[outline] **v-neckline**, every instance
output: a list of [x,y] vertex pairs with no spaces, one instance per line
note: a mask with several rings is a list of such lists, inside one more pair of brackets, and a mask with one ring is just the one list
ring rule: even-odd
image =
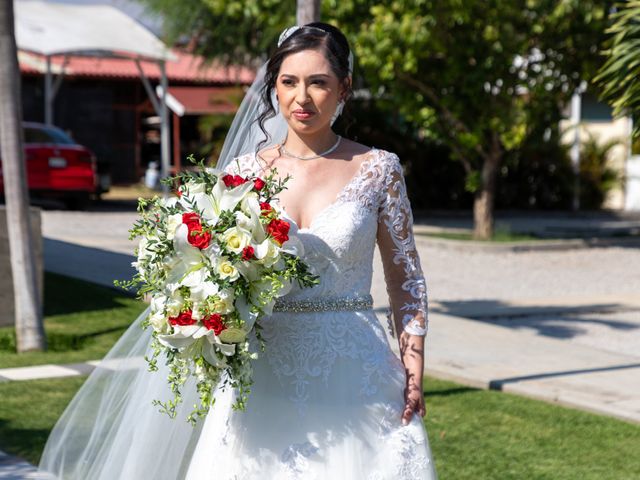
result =
[[[360,164],[355,173],[343,187],[337,193],[333,201],[328,204],[316,213],[307,227],[302,227],[287,213],[285,208],[281,207],[287,216],[296,226],[298,231],[311,231],[317,219],[323,215],[328,210],[339,202],[344,193],[362,174],[365,168],[365,165],[369,163],[372,159],[373,154],[378,150],[374,146],[364,155],[368,156]],[[254,153],[253,158],[255,163],[258,167],[260,172],[265,171],[257,157],[258,154]]]

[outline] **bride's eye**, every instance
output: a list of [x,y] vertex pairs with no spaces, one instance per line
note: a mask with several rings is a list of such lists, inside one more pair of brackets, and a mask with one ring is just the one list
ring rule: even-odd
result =
[[290,86],[294,85],[294,84],[293,80],[284,78],[286,79],[284,79],[281,80],[281,84],[288,86]]

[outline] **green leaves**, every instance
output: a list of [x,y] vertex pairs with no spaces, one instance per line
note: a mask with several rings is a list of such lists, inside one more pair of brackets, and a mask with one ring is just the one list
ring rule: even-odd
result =
[[[640,111],[640,60],[640,0],[630,0],[615,13],[611,14],[612,26],[607,32],[611,35],[606,44],[607,49],[603,52],[608,59],[595,79],[595,83],[602,87],[602,98],[610,102],[614,110],[614,115],[619,116],[630,114],[636,117]],[[633,133],[635,138],[640,138],[640,125],[636,121]]]

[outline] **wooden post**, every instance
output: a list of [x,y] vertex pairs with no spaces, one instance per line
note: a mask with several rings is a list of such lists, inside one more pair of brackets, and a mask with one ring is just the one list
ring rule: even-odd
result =
[[180,117],[174,112],[172,112],[173,120],[173,143],[174,171],[174,175],[181,171],[181,162],[180,139]]

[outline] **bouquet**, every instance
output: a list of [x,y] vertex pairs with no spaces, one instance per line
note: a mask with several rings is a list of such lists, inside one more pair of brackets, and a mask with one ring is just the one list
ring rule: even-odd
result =
[[131,239],[140,237],[133,266],[138,270],[131,281],[117,284],[128,288],[135,287],[140,297],[150,297],[150,313],[143,323],[144,328],[152,328],[152,356],[145,357],[152,371],[156,371],[158,358],[164,353],[169,370],[168,381],[174,398],[167,401],[153,400],[161,411],[175,418],[177,405],[182,401],[181,390],[190,376],[195,376],[200,402],[187,417],[193,425],[214,403],[213,391],[217,386],[238,388],[233,407],[244,411],[252,382],[251,361],[257,358],[257,351],[250,352],[248,335],[253,331],[262,351],[265,344],[260,334],[260,317],[271,314],[277,298],[287,293],[295,280],[302,287],[312,286],[318,281],[301,259],[302,245],[295,236],[289,237],[291,225],[284,218],[276,197],[289,178],[275,179],[275,172],[264,178],[228,174],[205,166],[201,161],[197,172],[186,172],[167,180],[170,184],[179,185],[170,198],[139,199],[138,210],[141,216],[130,231]]

